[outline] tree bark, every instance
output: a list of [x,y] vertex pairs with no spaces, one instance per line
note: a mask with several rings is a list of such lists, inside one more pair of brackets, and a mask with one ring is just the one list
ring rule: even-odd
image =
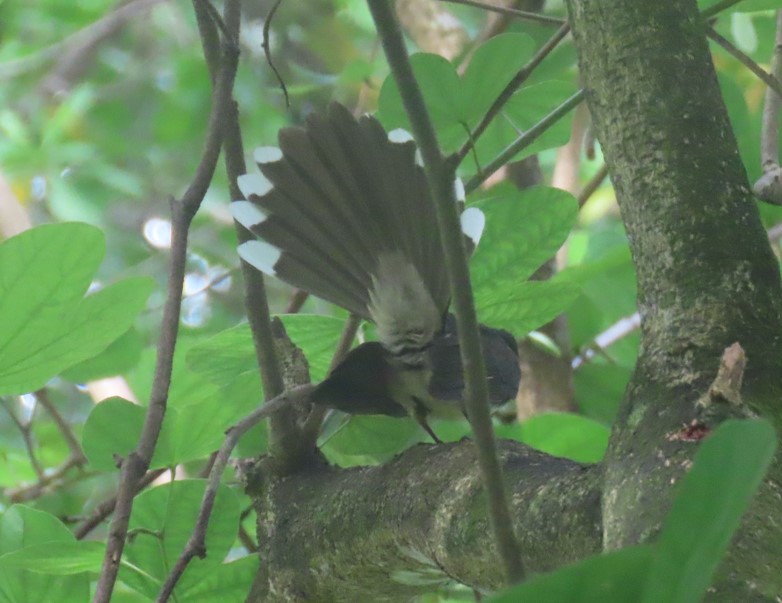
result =
[[[665,437],[699,416],[695,404],[715,377],[723,349],[738,341],[749,358],[742,395],[751,410],[772,419],[779,430],[782,390],[782,313],[779,268],[765,236],[718,86],[701,20],[694,0],[628,3],[621,0],[569,0],[568,4],[581,73],[596,132],[611,173],[638,276],[638,305],[641,316],[642,344],[637,366],[620,410],[604,464],[603,507],[604,542],[607,550],[645,541],[654,535],[671,502],[672,467],[685,466],[696,446]],[[714,600],[737,601],[782,593],[782,506],[780,502],[780,464],[778,456],[718,577]],[[750,411],[723,405],[712,421]]]
[[[507,441],[500,448],[526,567],[533,572],[547,571],[590,554],[653,539],[670,505],[674,483],[684,474],[698,444],[668,437],[695,419],[711,427],[728,417],[762,414],[780,426],[782,411],[782,294],[778,265],[770,249],[753,201],[721,96],[695,0],[628,2],[621,0],[568,0],[572,30],[595,129],[611,172],[638,275],[638,301],[642,319],[642,345],[637,367],[623,401],[604,462],[590,467],[551,457]],[[248,474],[259,518],[262,567],[248,601],[402,601],[452,579],[485,590],[500,586],[500,566],[494,552],[472,443],[462,442],[442,446],[417,445],[384,466],[343,470],[319,465],[283,478],[271,476],[260,461]],[[748,513],[708,596],[713,601],[771,601],[782,593],[782,464],[778,455]],[[723,349],[739,341],[748,358],[742,393],[745,405],[717,404],[704,414],[696,405],[716,375]]]

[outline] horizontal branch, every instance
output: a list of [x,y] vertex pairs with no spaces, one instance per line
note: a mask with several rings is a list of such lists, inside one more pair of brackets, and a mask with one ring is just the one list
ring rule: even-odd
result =
[[[442,445],[415,445],[385,465],[341,470],[326,466],[276,480],[257,466],[246,474],[260,524],[269,530],[258,535],[267,553],[269,582],[267,592],[254,592],[247,601],[402,601],[456,581],[481,590],[497,589],[503,582],[503,572],[488,524],[487,500],[482,488],[474,444],[468,440]],[[598,466],[586,466],[561,458],[552,457],[513,441],[500,441],[498,447],[510,495],[512,519],[523,546],[525,566],[532,572],[543,572],[601,550],[600,473]]]

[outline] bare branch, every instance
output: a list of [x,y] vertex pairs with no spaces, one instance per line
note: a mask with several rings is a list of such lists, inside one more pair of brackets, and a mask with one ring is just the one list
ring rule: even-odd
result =
[[475,439],[482,476],[489,500],[489,515],[499,551],[505,567],[506,579],[511,583],[522,579],[524,574],[519,547],[513,530],[489,412],[485,365],[482,355],[474,304],[458,215],[454,187],[454,169],[447,166],[442,154],[420,89],[413,74],[403,37],[392,8],[387,0],[367,0],[393,76],[396,82],[417,143],[423,157],[424,167],[434,201],[457,322],[465,382],[465,402]]
[[24,422],[17,416],[8,399],[2,398],[0,401],[14,424],[15,424],[21,435],[27,452],[28,457],[39,482],[45,479],[44,470],[37,457],[35,450],[35,445],[32,438],[31,426],[31,422]]
[[166,304],[164,308],[152,390],[143,428],[136,449],[124,460],[114,517],[110,528],[104,561],[94,597],[94,603],[108,603],[113,590],[126,537],[134,497],[138,489],[138,483],[147,470],[155,448],[165,414],[178,329],[187,250],[188,232],[191,222],[201,203],[211,181],[222,143],[222,121],[229,103],[238,61],[238,51],[230,41],[224,41],[222,45],[222,66],[213,91],[213,98],[203,153],[193,180],[180,201],[172,201],[172,239],[169,280]]

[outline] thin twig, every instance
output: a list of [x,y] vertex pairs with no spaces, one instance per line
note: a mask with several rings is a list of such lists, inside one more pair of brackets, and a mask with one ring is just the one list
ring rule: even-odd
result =
[[524,573],[519,546],[515,536],[508,507],[501,467],[498,460],[488,403],[488,390],[475,310],[453,184],[455,173],[444,161],[420,88],[415,80],[403,37],[389,0],[367,0],[392,74],[396,82],[418,146],[423,158],[424,168],[435,205],[447,273],[451,289],[458,330],[465,385],[465,402],[477,449],[480,470],[489,501],[489,517],[508,582],[513,583],[523,579]]
[[243,434],[264,419],[287,407],[305,402],[313,388],[311,384],[301,386],[267,401],[261,406],[228,430],[223,444],[215,457],[215,461],[209,476],[208,482],[193,532],[158,594],[155,602],[162,603],[168,600],[190,561],[196,556],[202,557],[206,554],[205,541],[208,523],[221,480],[233,450]]
[[[342,361],[351,348],[362,319],[355,314],[351,314],[345,323],[340,339],[336,347],[330,363],[329,372],[333,371]],[[313,406],[302,428],[302,437],[305,442],[310,443],[314,446],[317,440],[323,420],[329,409],[323,406]]]
[[272,19],[282,0],[277,0],[264,21],[263,30],[263,38],[262,47],[268,64],[272,70],[281,88],[285,98],[286,108],[290,108],[290,98],[284,81],[272,60],[269,41],[269,35]]
[[288,302],[285,312],[287,314],[294,314],[299,312],[307,299],[309,298],[309,293],[304,290],[295,288]]
[[740,62],[778,94],[782,95],[782,83],[764,70],[753,60],[728,40],[712,28],[708,28],[706,31],[708,37],[710,38]]
[[60,431],[69,448],[72,457],[78,460],[83,464],[86,460],[80,443],[73,431],[71,427],[62,416],[56,406],[52,402],[46,389],[42,388],[35,392],[35,396],[38,401],[52,418]]
[[[117,496],[113,496],[97,506],[89,517],[87,518],[75,529],[74,534],[77,539],[83,539],[107,518],[115,509],[117,500]],[[152,483],[159,477],[166,472],[167,469],[157,469],[147,473],[138,483],[137,487],[136,494]]]
[[604,163],[583,188],[579,194],[577,199],[579,208],[582,208],[602,183],[608,174],[608,166]]
[[453,161],[458,165],[470,151],[491,122],[500,112],[507,102],[540,64],[546,56],[550,54],[559,43],[569,32],[569,24],[565,23],[555,33],[518,72],[497,97],[471,134],[468,139],[449,161]]
[[495,12],[525,20],[548,25],[560,26],[566,22],[564,19],[542,15],[537,13],[501,6],[497,6],[473,0],[442,0],[440,1],[470,6],[493,12]]
[[[782,106],[782,96],[772,89],[768,87],[765,94],[761,130],[761,166],[764,174],[753,184],[753,191],[758,198],[764,201],[778,205],[782,205],[782,170],[779,163],[780,110]],[[777,15],[775,45],[771,60],[771,75],[779,81],[782,80],[782,10],[778,10]]]
[[31,425],[30,421],[26,423],[19,419],[11,406],[10,401],[2,397],[1,401],[8,415],[16,426],[22,437],[27,453],[28,457],[39,482],[44,480],[45,476],[44,468],[40,463],[35,452],[35,446],[32,438]]
[[209,118],[204,151],[193,179],[181,200],[172,202],[172,240],[169,278],[166,304],[164,308],[152,389],[143,427],[136,449],[124,459],[116,507],[109,533],[103,565],[97,584],[94,603],[109,603],[116,580],[138,482],[147,471],[163,423],[171,377],[174,351],[178,330],[187,251],[187,243],[190,224],[200,205],[211,181],[222,143],[222,119],[229,104],[238,61],[237,49],[231,43],[222,43],[223,57],[222,66],[213,91],[212,109]]
[[[84,457],[78,457],[71,454],[59,467],[45,474],[36,482],[26,486],[22,486],[12,490],[5,490],[4,495],[13,503],[18,503],[35,499],[54,489],[58,489],[66,483],[74,480],[65,480],[67,475],[73,468],[81,468],[85,462]],[[81,472],[78,478],[83,479],[94,475],[94,472]]]
[[579,90],[568,99],[524,133],[504,150],[479,173],[472,177],[464,186],[467,193],[474,191],[478,187],[496,171],[510,161],[519,152],[530,145],[547,130],[579,104],[584,99],[584,90]]

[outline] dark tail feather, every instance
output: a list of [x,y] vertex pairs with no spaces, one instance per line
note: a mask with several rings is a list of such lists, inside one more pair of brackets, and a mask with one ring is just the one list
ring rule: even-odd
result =
[[[233,203],[234,218],[261,239],[240,245],[241,256],[256,268],[345,308],[368,319],[369,292],[381,253],[393,251],[400,254],[415,266],[439,310],[444,313],[448,305],[449,295],[435,213],[423,169],[416,162],[416,150],[411,138],[400,130],[388,135],[377,120],[368,116],[356,120],[345,107],[333,102],[326,114],[311,114],[305,128],[285,128],[279,133],[280,149],[269,147],[256,150],[255,157],[262,174],[242,176],[239,183],[248,201]],[[473,207],[461,215],[470,250],[482,232],[483,215]]]

